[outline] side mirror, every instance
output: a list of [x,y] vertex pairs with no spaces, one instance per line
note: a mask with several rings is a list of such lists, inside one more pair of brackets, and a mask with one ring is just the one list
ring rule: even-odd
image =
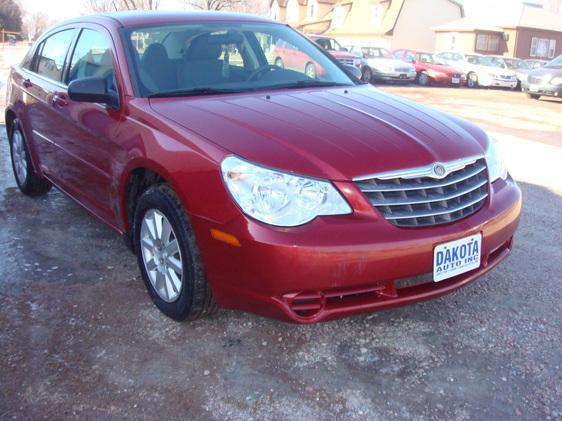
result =
[[108,88],[106,79],[97,77],[88,77],[74,80],[68,85],[68,94],[70,99],[74,101],[105,104],[112,109],[117,109],[119,106],[119,99],[117,93],[109,90]]
[[349,49],[345,47],[343,47],[342,46],[341,51],[345,52],[349,52]]
[[356,67],[352,65],[344,65],[345,68],[347,72],[356,78],[360,80],[362,76],[361,70]]

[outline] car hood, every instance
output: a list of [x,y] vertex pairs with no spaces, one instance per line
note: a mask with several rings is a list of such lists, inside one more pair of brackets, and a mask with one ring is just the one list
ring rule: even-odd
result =
[[370,86],[358,86],[349,88],[314,89],[199,97],[155,99],[150,100],[150,106],[162,117],[167,118],[218,145],[227,151],[256,163],[286,171],[335,180],[347,180],[368,174],[425,165],[438,161],[444,162],[483,154],[487,140],[482,130],[467,122],[396,96],[382,92]]
[[396,68],[410,68],[414,69],[412,65],[401,60],[394,59],[380,58],[371,58],[366,60],[370,67],[379,68],[385,68],[389,67]]
[[561,77],[562,75],[562,68],[552,68],[544,67],[542,68],[533,70],[529,73],[529,77],[539,78],[547,80],[549,80],[553,77]]

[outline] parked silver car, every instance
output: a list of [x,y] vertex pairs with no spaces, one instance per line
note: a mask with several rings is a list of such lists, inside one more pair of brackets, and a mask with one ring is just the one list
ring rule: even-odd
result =
[[379,47],[361,47],[353,46],[348,48],[350,52],[362,60],[362,80],[367,82],[376,81],[380,81],[404,83],[410,83],[415,81],[416,77],[416,70],[414,66],[401,60],[395,59],[387,49]]

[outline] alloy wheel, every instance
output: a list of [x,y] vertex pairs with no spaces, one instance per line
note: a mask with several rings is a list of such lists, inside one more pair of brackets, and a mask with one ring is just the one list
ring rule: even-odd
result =
[[168,218],[161,212],[155,209],[151,209],[146,212],[142,222],[140,235],[141,249],[145,269],[153,288],[161,299],[169,303],[176,301],[180,295],[183,284],[183,267],[181,254],[178,239]]
[[23,136],[20,131],[16,129],[13,134],[12,139],[12,150],[11,150],[15,173],[16,178],[20,185],[24,184],[27,178],[28,171],[28,167],[27,154],[24,142]]

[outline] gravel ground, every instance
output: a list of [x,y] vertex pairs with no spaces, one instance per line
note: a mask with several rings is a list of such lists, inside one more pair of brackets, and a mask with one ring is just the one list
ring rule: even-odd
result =
[[290,325],[239,312],[223,311],[213,318],[190,323],[176,323],[162,316],[150,302],[142,284],[134,257],[127,251],[120,238],[56,190],[37,200],[24,197],[15,189],[4,133],[0,141],[0,249],[3,258],[0,267],[0,419],[122,418],[139,419],[339,419],[343,420],[400,419],[562,419],[561,333],[562,247],[562,134],[562,103],[527,100],[521,93],[389,87],[385,88],[482,123],[498,137],[509,165],[524,194],[523,214],[513,253],[502,265],[475,283],[453,294],[422,304],[311,326]]

